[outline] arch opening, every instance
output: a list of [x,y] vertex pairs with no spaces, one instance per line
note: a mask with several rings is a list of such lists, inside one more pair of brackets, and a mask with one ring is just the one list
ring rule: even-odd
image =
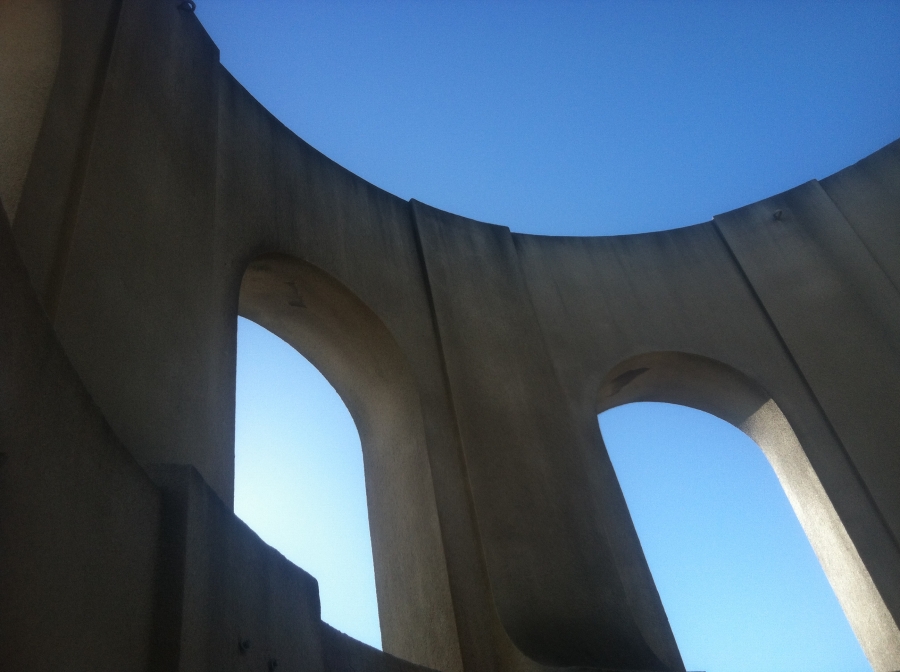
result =
[[740,372],[720,362],[701,356],[677,352],[656,352],[629,358],[610,371],[599,391],[597,407],[598,413],[636,402],[659,402],[692,408],[719,418],[739,429],[757,444],[771,467],[815,553],[849,623],[873,669],[877,671],[895,670],[899,664],[900,632],[789,422],[775,401],[760,385]]
[[239,315],[265,328],[299,352],[325,378],[343,401],[358,431],[361,447],[381,637],[384,650],[407,660],[439,669],[458,669],[458,644],[426,444],[423,416],[412,371],[399,345],[381,319],[343,284],[311,264],[283,254],[264,254],[250,262],[243,275],[239,298]]
[[235,425],[235,513],[265,541],[318,579],[322,619],[347,634],[379,649],[381,642],[361,448],[358,432],[340,396],[315,367],[287,343],[263,327],[239,317]]
[[628,504],[629,511],[687,670],[791,669],[800,672],[861,672],[871,670],[772,470],[756,444],[736,428],[709,414],[682,406],[639,401],[607,411],[599,419],[604,441]]

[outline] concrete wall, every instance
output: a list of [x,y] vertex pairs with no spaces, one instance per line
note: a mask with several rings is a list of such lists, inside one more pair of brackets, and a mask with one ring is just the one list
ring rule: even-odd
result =
[[158,574],[157,637],[151,660],[159,670],[266,670],[274,660],[279,668],[323,672],[320,611],[317,581],[266,545],[215,496],[191,466],[163,465],[148,468],[162,495],[162,541]]
[[160,527],[160,497],[153,485],[108,426],[59,345],[28,280],[26,269],[17,255],[8,223],[0,212],[0,422],[0,627],[0,656],[11,669],[36,670],[62,669],[115,671],[133,668],[147,660],[152,649],[156,554]]
[[345,636],[338,637],[321,621],[317,581],[260,540],[188,465],[149,465],[143,469],[111,430],[66,357],[31,286],[5,219],[0,218],[0,391],[0,627],[0,655],[8,668],[27,671],[74,670],[234,670],[301,669],[316,672],[344,671],[343,663],[361,656],[370,670],[425,670],[411,663],[402,664]]
[[5,0],[0,6],[0,89],[5,93],[0,102],[0,154],[4,159],[0,164],[0,199],[4,202],[8,219],[14,218],[50,93],[58,67],[61,37],[61,9],[58,0]]
[[[5,625],[24,609],[10,652],[24,670],[82,665],[65,644],[86,628],[110,646],[86,653],[84,668],[254,669],[276,658],[288,665],[400,669],[405,663],[370,651],[319,625],[315,582],[261,542],[229,513],[232,498],[236,317],[245,314],[284,338],[318,366],[340,392],[361,430],[384,650],[414,664],[442,670],[684,669],[597,426],[597,411],[640,398],[673,400],[709,410],[746,429],[768,453],[876,670],[900,669],[900,511],[897,413],[900,321],[900,142],[839,173],[693,227],[654,234],[582,239],[525,236],[396,198],[356,177],[299,140],[257,103],[218,63],[218,51],[192,13],[162,0],[60,3],[60,55],[11,227],[15,243],[4,242],[2,294],[16,320],[3,322],[4,465],[4,561],[19,572],[0,602]],[[99,465],[85,470],[46,467],[82,453]],[[24,650],[47,640],[47,659],[30,663]],[[0,157],[4,171],[24,164],[12,153]],[[88,605],[88,618],[75,618],[76,605]],[[39,62],[53,62],[50,39]],[[62,551],[41,553],[55,539]]]

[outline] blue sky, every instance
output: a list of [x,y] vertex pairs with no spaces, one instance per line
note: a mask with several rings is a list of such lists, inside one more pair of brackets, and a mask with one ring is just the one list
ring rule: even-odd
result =
[[[605,235],[658,230],[689,225],[841,169],[900,136],[900,2],[816,3],[510,2],[302,2],[199,0],[198,15],[222,51],[222,62],[269,110],[309,143],[368,181],[400,196],[523,232],[560,235]],[[634,405],[604,413],[601,426],[688,669],[724,672],[762,669],[854,672],[869,669],[762,453],[736,429],[691,409],[659,405]],[[236,510],[256,531],[320,580],[324,619],[366,642],[379,643],[358,437],[340,400],[311,366],[265,331],[242,321],[239,334]]]

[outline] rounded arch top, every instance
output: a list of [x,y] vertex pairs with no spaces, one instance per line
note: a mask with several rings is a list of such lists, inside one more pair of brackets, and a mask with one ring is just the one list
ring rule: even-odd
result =
[[308,359],[336,389],[356,423],[362,447],[379,612],[384,650],[417,663],[447,670],[460,670],[459,648],[435,500],[421,402],[409,362],[387,326],[357,295],[329,274],[308,262],[284,254],[270,253],[251,260],[242,277],[238,313],[276,334]]
[[271,253],[258,256],[249,262],[242,278],[238,307],[239,314],[259,324],[280,337],[311,361],[334,387],[347,405],[362,434],[376,424],[398,416],[388,407],[396,402],[418,406],[408,362],[386,325],[358,296],[326,272],[307,262],[286,254]]
[[682,352],[667,351],[646,353],[628,358],[610,370],[605,377],[598,393],[597,413],[628,403],[649,401],[679,404],[707,412],[740,428],[762,407],[771,400],[771,395],[757,382],[731,366],[704,356]]

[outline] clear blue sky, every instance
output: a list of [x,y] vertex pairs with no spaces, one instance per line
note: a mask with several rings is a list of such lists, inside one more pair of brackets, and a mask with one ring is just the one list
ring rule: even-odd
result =
[[[199,0],[198,15],[222,51],[222,62],[264,105],[302,138],[360,176],[395,194],[520,232],[599,236],[686,226],[839,170],[900,136],[900,2],[809,3],[517,2],[300,2]],[[786,500],[759,449],[735,429],[696,411],[663,405],[632,405],[603,414],[601,426],[688,669],[727,672],[764,670],[856,672],[869,669]],[[236,510],[256,531],[320,580],[324,619],[364,641],[379,644],[360,450],[351,419],[334,392],[305,360],[264,331],[242,320],[239,335]]]

